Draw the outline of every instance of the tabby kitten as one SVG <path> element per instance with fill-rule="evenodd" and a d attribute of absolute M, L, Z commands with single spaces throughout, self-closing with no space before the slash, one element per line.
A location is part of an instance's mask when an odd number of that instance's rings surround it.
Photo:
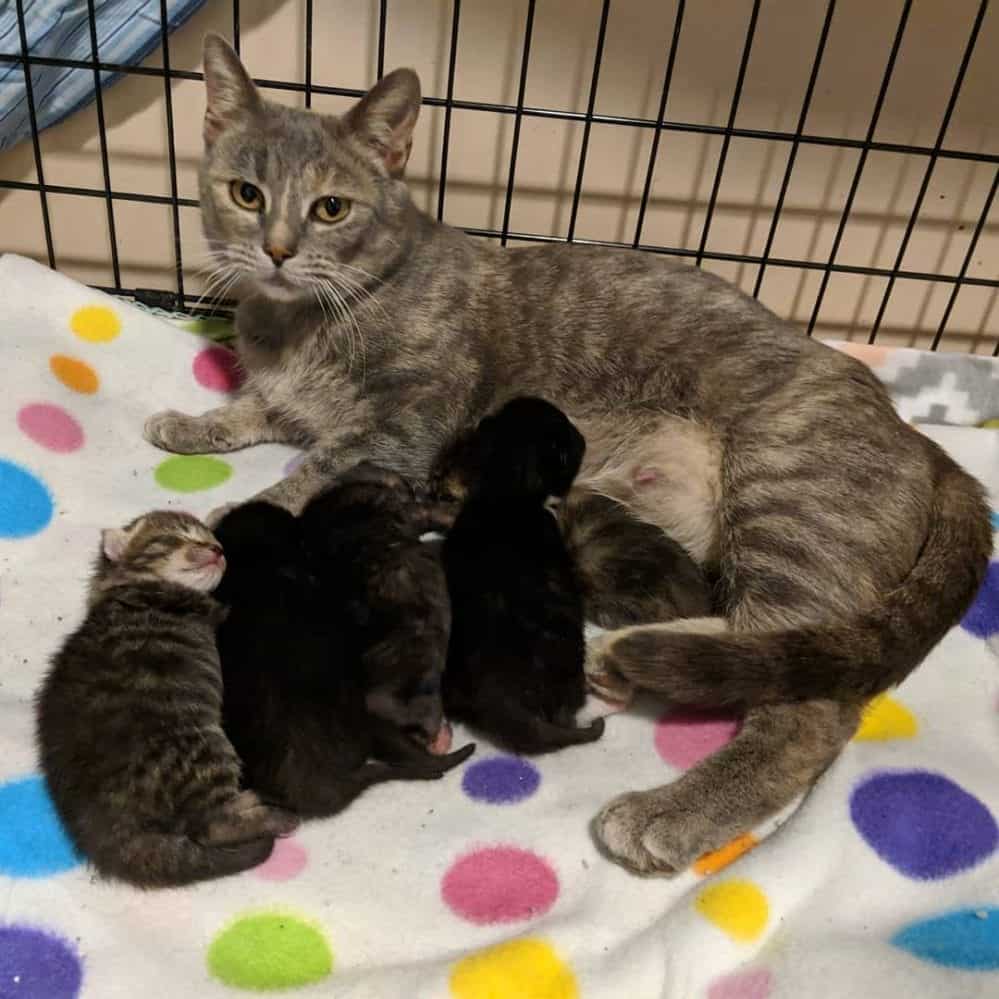
<path fill-rule="evenodd" d="M 402 734 L 395 725 L 371 714 L 365 704 L 367 679 L 350 646 L 338 603 L 320 586 L 304 547 L 302 527 L 292 514 L 262 502 L 243 504 L 225 515 L 215 530 L 227 553 L 228 567 L 216 595 L 230 609 L 218 637 L 225 687 L 223 718 L 225 729 L 244 762 L 247 782 L 305 818 L 326 817 L 340 811 L 371 785 L 394 779 L 436 779 L 468 757 L 474 746 L 449 755 L 433 755 Z M 409 665 L 405 658 L 395 660 L 396 669 L 406 675 Z"/>
<path fill-rule="evenodd" d="M 468 723 L 518 753 L 540 753 L 599 739 L 605 726 L 602 718 L 583 728 L 576 725 L 575 716 L 585 702 L 583 618 L 583 600 L 575 570 L 546 501 L 567 494 L 586 449 L 583 438 L 562 413 L 542 399 L 522 398 L 513 400 L 443 451 L 431 480 L 433 488 L 467 497 L 442 547 L 452 607 L 451 639 L 444 681 L 444 704 L 449 714 Z"/>
<path fill-rule="evenodd" d="M 196 417 L 171 411 L 149 416 L 146 439 L 167 450 L 198 453 L 232 450 L 264 441 L 294 441 L 308 446 L 307 458 L 293 475 L 267 489 L 266 498 L 296 511 L 351 465 L 370 459 L 419 482 L 450 435 L 521 394 L 543 396 L 576 420 L 588 443 L 579 483 L 622 502 L 635 517 L 661 529 L 718 578 L 714 631 L 700 618 L 619 628 L 590 644 L 595 669 L 658 691 L 670 702 L 737 707 L 746 713 L 740 732 L 728 745 L 665 786 L 625 794 L 606 805 L 594 834 L 613 858 L 639 873 L 671 874 L 792 802 L 825 770 L 852 736 L 865 699 L 903 680 L 968 608 L 986 571 L 993 538 L 982 488 L 933 443 L 899 419 L 883 386 L 867 367 L 798 330 L 721 278 L 662 255 L 592 246 L 545 245 L 506 249 L 440 223 L 415 206 L 403 176 L 420 107 L 420 82 L 410 69 L 390 72 L 342 117 L 294 109 L 264 100 L 229 46 L 216 35 L 205 40 L 206 115 L 200 192 L 203 224 L 218 264 L 241 281 L 236 326 L 246 385 L 234 401 Z"/>
<path fill-rule="evenodd" d="M 172 886 L 232 874 L 260 864 L 270 855 L 275 837 L 291 832 L 298 823 L 293 815 L 262 803 L 254 792 L 240 789 L 240 762 L 221 725 L 222 683 L 214 633 L 225 612 L 210 595 L 220 580 L 226 563 L 215 537 L 191 514 L 158 511 L 140 517 L 123 528 L 106 530 L 89 594 L 90 609 L 83 624 L 66 640 L 37 694 L 37 739 L 43 768 L 54 805 L 73 843 L 101 874 L 146 888 Z"/>

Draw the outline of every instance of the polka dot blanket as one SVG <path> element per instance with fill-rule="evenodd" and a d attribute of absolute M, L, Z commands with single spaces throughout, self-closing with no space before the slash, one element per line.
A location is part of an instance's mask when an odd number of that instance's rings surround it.
<path fill-rule="evenodd" d="M 0 994 L 3 999 L 219 999 L 259 993 L 350 999 L 734 999 L 999 996 L 999 662 L 999 562 L 964 621 L 903 686 L 872 703 L 854 740 L 806 798 L 765 828 L 751 830 L 673 880 L 638 879 L 599 856 L 587 831 L 590 818 L 615 793 L 667 782 L 730 739 L 740 721 L 722 716 L 665 715 L 653 706 L 611 719 L 602 741 L 531 761 L 503 754 L 480 740 L 477 755 L 439 783 L 396 783 L 372 789 L 338 818 L 306 824 L 261 867 L 239 876 L 186 889 L 145 893 L 95 880 L 67 841 L 49 803 L 33 746 L 31 698 L 49 657 L 82 616 L 84 584 L 102 525 L 116 525 L 151 507 L 187 508 L 198 514 L 249 495 L 281 475 L 294 453 L 273 445 L 223 457 L 170 457 L 142 442 L 144 417 L 167 406 L 196 412 L 214 406 L 238 378 L 227 354 L 198 337 L 17 257 L 0 259 L 0 619 Z M 952 358 L 926 376 L 928 417 L 980 424 L 997 416 L 997 371 Z M 979 426 L 924 427 L 994 491 L 999 490 L 999 434 Z M 899 404 L 915 404 L 922 354 L 870 354 L 875 369 L 905 375 Z"/>

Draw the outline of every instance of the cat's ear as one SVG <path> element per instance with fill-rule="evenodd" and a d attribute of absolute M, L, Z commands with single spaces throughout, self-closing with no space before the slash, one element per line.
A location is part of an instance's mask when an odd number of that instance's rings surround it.
<path fill-rule="evenodd" d="M 409 68 L 397 69 L 381 79 L 347 114 L 346 121 L 364 143 L 373 150 L 389 176 L 399 177 L 403 174 L 412 146 L 412 134 L 420 111 L 421 91 L 418 75 Z"/>
<path fill-rule="evenodd" d="M 206 146 L 210 146 L 226 127 L 245 115 L 251 114 L 260 108 L 261 101 L 256 88 L 235 52 L 219 34 L 208 34 L 204 42 L 204 71 L 207 96 L 203 133 Z"/>
<path fill-rule="evenodd" d="M 110 528 L 102 531 L 102 550 L 106 558 L 113 563 L 119 562 L 124 554 L 130 536 L 128 530 L 121 528 Z"/>

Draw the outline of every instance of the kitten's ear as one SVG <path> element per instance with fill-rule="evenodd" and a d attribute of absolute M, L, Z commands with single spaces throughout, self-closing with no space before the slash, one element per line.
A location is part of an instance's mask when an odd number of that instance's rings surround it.
<path fill-rule="evenodd" d="M 390 177 L 399 177 L 403 174 L 412 146 L 412 133 L 420 111 L 421 91 L 418 75 L 411 69 L 401 67 L 381 79 L 346 115 L 346 121 L 364 143 L 373 150 Z"/>
<path fill-rule="evenodd" d="M 208 34 L 204 42 L 204 71 L 207 96 L 203 133 L 206 146 L 210 146 L 223 131 L 236 120 L 259 109 L 261 102 L 256 87 L 234 51 L 220 35 Z"/>
<path fill-rule="evenodd" d="M 111 528 L 102 531 L 102 550 L 104 554 L 111 562 L 116 563 L 120 561 L 126 549 L 130 534 L 127 530 L 120 528 Z"/>

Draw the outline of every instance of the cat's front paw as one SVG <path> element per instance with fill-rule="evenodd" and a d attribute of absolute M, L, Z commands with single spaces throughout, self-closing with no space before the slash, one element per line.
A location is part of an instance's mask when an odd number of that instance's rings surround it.
<path fill-rule="evenodd" d="M 603 808 L 594 821 L 594 835 L 602 849 L 614 860 L 632 872 L 648 876 L 672 876 L 685 869 L 710 846 L 703 843 L 697 817 L 673 812 L 670 807 L 669 787 L 642 792 L 629 792 L 614 799 Z"/>
<path fill-rule="evenodd" d="M 233 450 L 236 445 L 217 423 L 171 410 L 167 410 L 153 415 L 146 420 L 143 429 L 143 436 L 146 441 L 163 450 L 180 454 L 199 454 L 223 452 Z"/>

